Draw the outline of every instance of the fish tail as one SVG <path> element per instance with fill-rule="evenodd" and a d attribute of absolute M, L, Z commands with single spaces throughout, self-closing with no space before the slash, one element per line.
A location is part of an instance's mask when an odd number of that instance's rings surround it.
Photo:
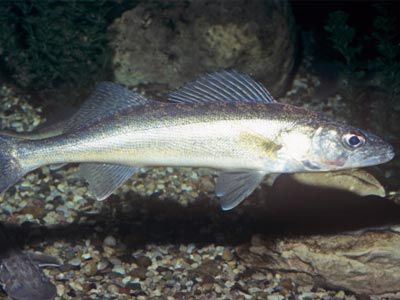
<path fill-rule="evenodd" d="M 27 172 L 21 166 L 19 160 L 16 156 L 16 152 L 18 152 L 14 150 L 17 148 L 19 139 L 8 135 L 0 135 L 0 193 L 4 192 L 22 178 Z"/>

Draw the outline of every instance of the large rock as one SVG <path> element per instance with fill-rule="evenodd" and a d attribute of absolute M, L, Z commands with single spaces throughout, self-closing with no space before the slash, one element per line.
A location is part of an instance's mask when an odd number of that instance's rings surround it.
<path fill-rule="evenodd" d="M 257 235 L 252 238 L 251 245 L 239 247 L 237 252 L 240 258 L 248 265 L 259 269 L 266 269 L 281 272 L 286 276 L 292 278 L 297 284 L 308 284 L 351 291 L 358 294 L 375 295 L 398 299 L 400 298 L 400 226 L 395 227 L 386 227 L 348 232 L 332 235 L 316 235 L 281 238 L 269 238 L 265 236 Z"/>
<path fill-rule="evenodd" d="M 114 51 L 112 62 L 116 81 L 127 86 L 135 86 L 141 84 L 154 84 L 163 88 L 174 89 L 204 73 L 229 68 L 233 68 L 252 75 L 266 85 L 274 95 L 281 94 L 288 81 L 294 64 L 295 54 L 295 30 L 293 18 L 288 1 L 270 0 L 266 1 L 252 0 L 214 0 L 212 1 L 164 1 L 162 5 L 145 1 L 133 9 L 126 12 L 110 26 L 111 46 Z"/>

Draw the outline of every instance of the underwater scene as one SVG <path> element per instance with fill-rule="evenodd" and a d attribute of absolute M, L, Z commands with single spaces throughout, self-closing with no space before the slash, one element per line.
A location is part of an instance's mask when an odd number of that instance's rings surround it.
<path fill-rule="evenodd" d="M 311 300 L 400 299 L 400 2 L 370 1 L 222 0 L 17 0 L 2 0 L 0 9 L 0 299 L 224 299 Z"/>

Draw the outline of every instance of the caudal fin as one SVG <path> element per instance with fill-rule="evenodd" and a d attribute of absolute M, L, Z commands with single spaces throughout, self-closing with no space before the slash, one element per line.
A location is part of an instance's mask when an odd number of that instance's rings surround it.
<path fill-rule="evenodd" d="M 25 173 L 19 163 L 17 157 L 14 156 L 16 151 L 13 150 L 17 148 L 17 138 L 10 136 L 4 135 L 0 135 L 0 194 L 6 190 L 17 182 Z"/>

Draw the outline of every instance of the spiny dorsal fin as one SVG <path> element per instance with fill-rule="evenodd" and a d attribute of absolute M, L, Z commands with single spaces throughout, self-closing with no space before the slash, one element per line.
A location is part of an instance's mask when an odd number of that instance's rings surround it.
<path fill-rule="evenodd" d="M 169 100 L 180 103 L 199 103 L 232 102 L 244 102 L 271 103 L 276 102 L 264 86 L 254 80 L 249 76 L 233 70 L 228 71 L 222 71 L 206 75 L 174 92 L 169 95 Z"/>
<path fill-rule="evenodd" d="M 145 104 L 153 102 L 138 93 L 131 91 L 124 87 L 110 82 L 101 82 L 96 87 L 95 91 L 90 96 L 82 105 L 79 110 L 75 113 L 67 123 L 64 132 L 65 132 L 81 128 L 83 125 L 87 125 L 112 114 L 130 107 L 145 105 Z"/>

